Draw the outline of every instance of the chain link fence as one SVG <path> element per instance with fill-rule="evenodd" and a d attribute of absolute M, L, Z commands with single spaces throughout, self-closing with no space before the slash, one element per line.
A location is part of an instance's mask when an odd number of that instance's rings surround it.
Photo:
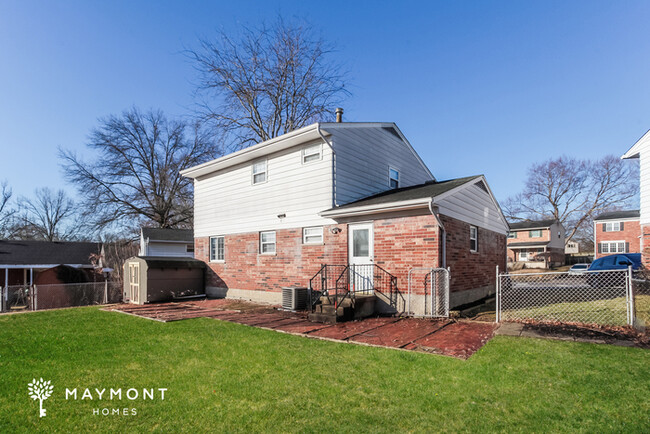
<path fill-rule="evenodd" d="M 43 285 L 18 285 L 4 287 L 0 289 L 1 300 L 0 311 L 5 312 L 13 312 L 29 310 L 33 311 L 58 308 L 116 303 L 122 301 L 122 285 L 114 282 L 91 282 L 89 283 L 55 284 Z"/>
<path fill-rule="evenodd" d="M 415 316 L 437 318 L 445 318 L 449 316 L 449 270 L 442 268 L 414 268 L 409 270 L 408 279 L 408 290 L 406 311 L 408 315 Z"/>
<path fill-rule="evenodd" d="M 569 323 L 590 325 L 621 326 L 635 324 L 634 298 L 632 288 L 632 270 L 610 270 L 608 271 L 590 271 L 579 273 L 565 272 L 518 274 L 499 274 L 497 292 L 497 322 L 506 321 L 528 321 Z"/>

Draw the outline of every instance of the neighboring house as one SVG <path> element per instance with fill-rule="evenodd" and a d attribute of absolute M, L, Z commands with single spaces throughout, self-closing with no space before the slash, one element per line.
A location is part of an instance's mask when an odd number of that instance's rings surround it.
<path fill-rule="evenodd" d="M 280 303 L 282 287 L 307 285 L 323 265 L 374 264 L 396 277 L 401 303 L 406 299 L 409 269 L 416 267 L 451 267 L 451 306 L 475 300 L 494 291 L 496 265 L 505 266 L 505 248 L 508 225 L 483 175 L 438 182 L 394 123 L 337 123 L 313 124 L 248 148 L 183 171 L 182 175 L 194 179 L 195 195 L 194 230 L 196 258 L 209 264 L 206 289 L 208 295 L 250 299 L 259 302 Z M 371 274 L 364 279 L 373 281 Z"/>
<path fill-rule="evenodd" d="M 574 254 L 578 254 L 580 251 L 578 242 L 570 241 L 565 243 L 565 249 L 564 251 L 565 253 L 570 255 Z"/>
<path fill-rule="evenodd" d="M 640 209 L 639 220 L 641 232 L 640 245 L 640 250 L 642 254 L 642 262 L 646 268 L 650 267 L 650 129 L 620 158 L 627 159 L 640 159 Z"/>
<path fill-rule="evenodd" d="M 0 285 L 4 286 L 42 284 L 75 283 L 87 281 L 93 281 L 97 269 L 102 267 L 102 243 L 86 242 L 58 242 L 36 241 L 20 241 L 0 240 Z"/>
<path fill-rule="evenodd" d="M 508 263 L 523 263 L 525 268 L 547 268 L 564 265 L 565 261 L 565 229 L 559 221 L 551 219 L 538 221 L 527 220 L 510 224 L 510 231 L 507 244 L 508 250 Z"/>
<path fill-rule="evenodd" d="M 139 256 L 154 256 L 158 257 L 162 256 L 179 257 L 194 257 L 194 239 L 192 230 L 178 229 L 145 228 L 141 228 Z"/>
<path fill-rule="evenodd" d="M 615 253 L 641 253 L 641 239 L 640 210 L 628 210 L 622 211 L 605 212 L 601 214 L 594 219 L 594 235 L 595 259 Z"/>

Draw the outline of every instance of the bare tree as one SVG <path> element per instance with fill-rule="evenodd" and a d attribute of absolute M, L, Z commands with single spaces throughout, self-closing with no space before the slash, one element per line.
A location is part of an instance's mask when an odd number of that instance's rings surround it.
<path fill-rule="evenodd" d="M 0 239 L 5 239 L 10 238 L 13 236 L 15 225 L 14 217 L 16 213 L 16 210 L 10 207 L 13 194 L 12 190 L 8 185 L 7 181 L 3 181 L 0 185 Z"/>
<path fill-rule="evenodd" d="M 122 229 L 144 221 L 161 228 L 191 227 L 193 219 L 193 193 L 191 180 L 181 176 L 179 171 L 217 157 L 217 149 L 210 137 L 201 130 L 198 124 L 189 125 L 185 122 L 168 120 L 161 111 L 151 111 L 144 113 L 135 108 L 116 116 L 100 120 L 100 126 L 91 132 L 88 148 L 96 152 L 90 162 L 84 161 L 71 151 L 60 150 L 64 170 L 69 181 L 76 185 L 86 214 L 95 228 L 106 230 L 111 227 Z"/>
<path fill-rule="evenodd" d="M 244 28 L 240 37 L 234 38 L 221 31 L 214 40 L 200 40 L 200 49 L 186 52 L 201 75 L 197 90 L 201 114 L 212 121 L 217 130 L 224 134 L 232 149 L 239 149 L 258 142 L 264 141 L 302 127 L 316 121 L 331 118 L 334 106 L 350 93 L 344 88 L 344 76 L 339 65 L 328 59 L 334 49 L 333 45 L 316 36 L 309 26 L 287 24 L 280 17 L 274 25 L 257 28 Z"/>
<path fill-rule="evenodd" d="M 548 160 L 531 166 L 525 187 L 522 193 L 510 198 L 504 202 L 504 210 L 510 219 L 529 219 L 551 218 L 559 220 L 567 230 L 566 241 L 570 241 L 577 233 L 579 238 L 584 238 L 583 230 L 589 233 L 593 217 L 600 212 L 630 206 L 634 203 L 639 191 L 638 164 L 612 156 L 607 156 L 595 161 L 563 157 Z"/>
<path fill-rule="evenodd" d="M 124 276 L 123 273 L 123 267 L 125 260 L 138 254 L 138 245 L 133 239 L 112 238 L 104 240 L 103 245 L 104 251 L 104 255 L 103 259 L 105 267 L 112 268 L 113 270 L 110 275 L 111 280 L 115 282 L 123 283 Z"/>
<path fill-rule="evenodd" d="M 63 190 L 53 191 L 47 187 L 36 190 L 33 198 L 21 197 L 19 201 L 19 209 L 16 233 L 20 239 L 37 239 L 51 241 L 69 240 L 74 239 L 81 231 L 83 226 L 76 217 L 76 206 Z"/>

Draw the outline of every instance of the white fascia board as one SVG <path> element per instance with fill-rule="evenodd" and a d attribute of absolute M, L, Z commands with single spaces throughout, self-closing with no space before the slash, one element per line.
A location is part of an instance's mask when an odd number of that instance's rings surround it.
<path fill-rule="evenodd" d="M 621 156 L 621 159 L 630 159 L 639 158 L 640 151 L 642 146 L 650 141 L 650 130 L 648 130 L 626 153 Z"/>
<path fill-rule="evenodd" d="M 186 241 L 172 240 L 159 240 L 149 239 L 149 243 L 153 242 L 156 243 L 160 243 L 179 244 L 192 244 L 194 241 L 194 239 Z"/>
<path fill-rule="evenodd" d="M 339 217 L 347 217 L 397 211 L 410 210 L 412 209 L 427 208 L 431 202 L 431 198 L 421 198 L 412 200 L 378 204 L 355 207 L 325 211 L 319 213 L 319 216 L 328 218 Z"/>
<path fill-rule="evenodd" d="M 594 220 L 594 223 L 599 224 L 597 223 L 617 222 L 638 221 L 640 221 L 640 217 L 629 217 L 627 218 L 612 218 L 608 219 Z"/>
<path fill-rule="evenodd" d="M 234 165 L 252 160 L 307 142 L 314 140 L 321 140 L 321 136 L 318 132 L 318 124 L 316 123 L 291 132 L 216 159 L 184 170 L 179 173 L 183 176 L 194 179 L 199 177 Z"/>
<path fill-rule="evenodd" d="M 512 250 L 521 249 L 536 248 L 549 247 L 547 242 L 546 244 L 538 244 L 523 246 L 517 246 L 507 245 L 507 248 Z"/>
<path fill-rule="evenodd" d="M 534 227 L 529 227 L 517 229 L 511 229 L 510 231 L 511 233 L 518 232 L 528 231 L 532 230 L 549 229 L 552 227 L 550 226 L 538 226 Z"/>

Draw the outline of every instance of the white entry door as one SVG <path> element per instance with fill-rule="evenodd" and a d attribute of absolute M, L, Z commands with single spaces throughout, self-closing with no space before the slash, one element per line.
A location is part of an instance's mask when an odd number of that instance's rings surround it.
<path fill-rule="evenodd" d="M 373 227 L 372 223 L 359 224 L 349 225 L 348 243 L 349 247 L 350 282 L 350 290 L 358 292 L 370 292 L 373 290 L 374 260 L 374 246 Z"/>

